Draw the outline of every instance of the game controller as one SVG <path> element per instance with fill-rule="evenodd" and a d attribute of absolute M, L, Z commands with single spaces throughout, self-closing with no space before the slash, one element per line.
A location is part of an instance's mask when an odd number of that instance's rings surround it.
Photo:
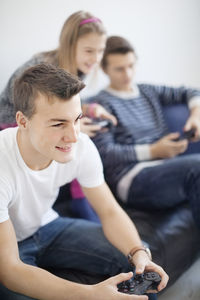
<path fill-rule="evenodd" d="M 174 140 L 177 141 L 181 141 L 179 140 L 187 139 L 189 142 L 193 137 L 194 139 L 195 134 L 195 130 L 193 127 L 191 130 L 182 132 L 178 138 Z"/>
<path fill-rule="evenodd" d="M 149 290 L 157 290 L 157 288 L 161 280 L 161 278 L 159 274 L 155 272 L 144 272 L 146 273 L 139 274 L 135 274 L 131 279 L 118 284 L 118 291 L 124 293 L 129 294 L 142 295 L 146 293 L 148 289 Z"/>
<path fill-rule="evenodd" d="M 92 124 L 99 125 L 102 129 L 105 128 L 111 129 L 111 128 L 113 125 L 112 121 L 111 121 L 107 119 L 101 119 L 97 118 L 92 120 Z"/>

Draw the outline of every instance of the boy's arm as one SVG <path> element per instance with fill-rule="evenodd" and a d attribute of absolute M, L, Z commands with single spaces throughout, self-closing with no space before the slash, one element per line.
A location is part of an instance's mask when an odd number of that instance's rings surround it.
<path fill-rule="evenodd" d="M 18 251 L 18 247 L 16 239 L 14 230 L 12 224 L 10 220 L 0 223 L 0 282 L 6 286 L 10 290 L 38 299 L 48 300 L 63 299 L 90 299 L 89 295 L 89 291 L 90 287 L 86 285 L 82 285 L 65 280 L 55 276 L 48 272 L 40 268 L 25 264 L 20 260 Z"/>
<path fill-rule="evenodd" d="M 93 188 L 88 188 L 82 187 L 84 193 L 94 209 L 97 213 L 100 218 L 103 228 L 104 233 L 108 240 L 125 255 L 127 256 L 133 247 L 141 246 L 142 244 L 141 240 L 135 226 L 131 220 L 128 216 L 120 206 L 115 199 L 105 181 L 103 184 L 97 187 Z M 141 273 L 145 270 L 158 272 L 162 278 L 161 282 L 157 290 L 163 289 L 166 285 L 168 280 L 168 276 L 161 267 L 153 263 L 148 256 L 145 251 L 138 251 L 133 257 L 133 263 L 136 267 L 136 272 Z"/>
<path fill-rule="evenodd" d="M 97 187 L 93 188 L 88 188 L 82 187 L 84 193 L 90 203 L 100 218 L 103 227 L 104 233 L 109 241 L 124 254 L 127 255 L 132 248 L 136 246 L 141 246 L 142 244 L 141 240 L 135 227 L 131 220 L 125 212 L 116 201 L 109 188 L 105 182 L 103 184 Z"/>
<path fill-rule="evenodd" d="M 128 280 L 133 276 L 132 272 L 119 274 L 95 285 L 86 285 L 74 283 L 57 277 L 46 271 L 40 268 L 25 264 L 19 259 L 18 248 L 14 230 L 11 221 L 9 220 L 0 224 L 0 282 L 9 289 L 16 292 L 36 299 L 47 300 L 53 300 L 57 299 L 62 300 L 90 300 L 113 299 L 126 300 L 130 299 L 141 300 L 147 300 L 148 296 L 127 295 L 117 291 L 117 284 L 123 281 Z"/>
<path fill-rule="evenodd" d="M 148 88 L 149 90 L 149 96 L 150 96 L 152 92 L 152 98 L 153 96 L 158 97 L 162 104 L 165 105 L 175 104 L 179 104 L 183 103 L 188 104 L 192 101 L 196 99 L 200 99 L 200 90 L 193 89 L 191 88 L 187 88 L 183 86 L 179 87 L 174 87 L 158 85 L 144 85 L 148 92 Z"/>

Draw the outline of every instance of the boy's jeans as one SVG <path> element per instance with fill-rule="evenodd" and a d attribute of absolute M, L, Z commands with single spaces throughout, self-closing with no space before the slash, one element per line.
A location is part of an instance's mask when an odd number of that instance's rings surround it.
<path fill-rule="evenodd" d="M 169 159 L 166 159 L 164 163 L 156 166 L 143 169 L 134 179 L 129 190 L 128 201 L 128 205 L 137 209 L 148 210 L 154 211 L 155 209 L 162 210 L 175 207 L 180 204 L 186 202 L 190 204 L 194 219 L 198 227 L 200 228 L 200 154 L 193 154 L 189 155 L 185 155 Z"/>
<path fill-rule="evenodd" d="M 104 236 L 101 225 L 88 221 L 80 219 L 66 218 L 60 217 L 39 229 L 34 235 L 18 243 L 21 260 L 26 263 L 44 268 L 54 268 L 72 269 L 84 271 L 90 274 L 97 274 L 111 276 L 115 275 L 121 272 L 127 272 L 132 269 L 124 255 L 110 244 Z M 19 295 L 9 291 L 7 298 L 2 298 L 0 299 L 13 300 L 27 300 L 32 298 Z M 157 298 L 149 298 L 153 300 Z"/>

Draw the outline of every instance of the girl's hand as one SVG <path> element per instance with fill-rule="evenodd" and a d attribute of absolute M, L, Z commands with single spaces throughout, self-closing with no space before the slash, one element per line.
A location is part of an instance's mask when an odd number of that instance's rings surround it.
<path fill-rule="evenodd" d="M 117 120 L 115 116 L 111 114 L 101 105 L 97 103 L 90 103 L 88 104 L 83 104 L 82 108 L 83 110 L 83 114 L 91 118 L 99 118 L 111 120 L 114 126 L 115 125 L 116 127 L 117 123 Z"/>
<path fill-rule="evenodd" d="M 101 126 L 100 126 L 96 124 L 92 124 L 92 119 L 86 117 L 82 117 L 84 118 L 81 118 L 80 122 L 80 126 L 81 132 L 85 133 L 86 134 L 90 137 L 94 137 L 95 136 L 97 132 L 101 130 Z"/>
<path fill-rule="evenodd" d="M 95 118 L 99 118 L 111 120 L 114 125 L 117 125 L 117 121 L 116 117 L 108 112 L 104 107 L 99 104 L 96 104 L 94 108 L 94 114 Z"/>

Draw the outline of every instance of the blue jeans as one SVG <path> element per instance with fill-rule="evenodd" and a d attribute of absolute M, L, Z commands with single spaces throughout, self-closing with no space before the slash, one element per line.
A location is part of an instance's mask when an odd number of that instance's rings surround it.
<path fill-rule="evenodd" d="M 45 269 L 52 267 L 64 269 L 71 269 L 84 271 L 90 274 L 96 274 L 112 276 L 122 272 L 127 272 L 132 269 L 124 255 L 108 242 L 103 233 L 101 225 L 88 221 L 80 219 L 66 218 L 60 217 L 39 229 L 34 235 L 18 243 L 19 251 L 21 260 L 26 263 L 31 265 L 38 266 Z M 8 296 L 4 298 L 0 297 L 1 300 L 28 300 L 32 299 L 9 291 L 2 287 L 5 293 L 8 292 Z M 157 298 L 149 298 L 153 300 Z"/>
<path fill-rule="evenodd" d="M 200 154 L 193 154 L 189 155 L 185 155 L 165 160 L 163 164 L 152 167 L 148 167 L 144 169 L 133 179 L 128 196 L 128 205 L 137 209 L 156 210 L 154 209 L 162 210 L 174 207 L 182 203 L 189 203 L 193 214 L 194 219 L 198 227 L 200 228 Z"/>

